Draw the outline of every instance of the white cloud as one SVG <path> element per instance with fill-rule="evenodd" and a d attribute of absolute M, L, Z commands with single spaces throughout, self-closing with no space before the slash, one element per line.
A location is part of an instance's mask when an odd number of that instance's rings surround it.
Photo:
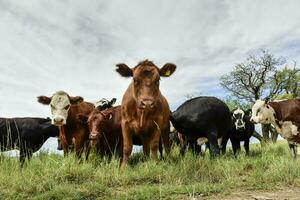
<path fill-rule="evenodd" d="M 299 60 L 300 24 L 299 1 L 212 1 L 208 0 L 196 1 L 143 1 L 139 0 L 131 1 L 64 1 L 58 0 L 48 1 L 32 0 L 26 1 L 18 0 L 0 0 L 0 103 L 0 116 L 49 116 L 49 108 L 37 103 L 35 97 L 39 95 L 50 95 L 58 90 L 64 90 L 73 95 L 81 95 L 89 101 L 95 101 L 103 97 L 117 97 L 119 102 L 130 80 L 123 79 L 114 71 L 116 63 L 124 62 L 131 66 L 143 59 L 148 58 L 161 66 L 166 62 L 173 62 L 179 67 L 173 76 L 162 80 L 161 89 L 168 99 L 172 108 L 177 107 L 185 99 L 184 95 L 188 93 L 201 92 L 222 97 L 223 93 L 218 83 L 219 76 L 231 70 L 236 63 L 245 59 L 248 53 L 263 47 L 269 49 L 277 55 L 283 55 L 292 60 Z"/>

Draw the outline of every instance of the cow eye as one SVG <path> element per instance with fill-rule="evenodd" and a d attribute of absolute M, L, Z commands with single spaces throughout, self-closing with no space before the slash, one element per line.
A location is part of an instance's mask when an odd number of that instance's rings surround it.
<path fill-rule="evenodd" d="M 51 104 L 50 103 L 51 109 L 55 109 L 55 107 Z"/>
<path fill-rule="evenodd" d="M 138 80 L 135 80 L 134 78 L 134 84 L 137 85 L 138 84 Z"/>
<path fill-rule="evenodd" d="M 63 108 L 66 110 L 68 110 L 70 107 L 70 105 L 68 105 Z"/>
<path fill-rule="evenodd" d="M 258 109 L 256 113 L 256 116 L 258 116 L 258 114 L 261 110 L 262 109 Z"/>

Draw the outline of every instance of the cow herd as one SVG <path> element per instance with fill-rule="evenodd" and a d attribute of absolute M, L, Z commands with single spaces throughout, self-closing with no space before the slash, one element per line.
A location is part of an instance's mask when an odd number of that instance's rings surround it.
<path fill-rule="evenodd" d="M 20 160 L 23 164 L 26 157 L 30 158 L 33 152 L 37 151 L 49 137 L 59 137 L 58 146 L 66 155 L 70 152 L 74 152 L 79 160 L 84 152 L 87 160 L 92 146 L 99 157 L 110 157 L 116 154 L 120 159 L 120 167 L 124 168 L 127 164 L 134 145 L 141 145 L 146 157 L 152 156 L 156 160 L 163 156 L 163 149 L 166 154 L 170 153 L 172 145 L 177 142 L 183 155 L 187 148 L 197 155 L 201 152 L 201 145 L 205 143 L 212 157 L 217 156 L 222 152 L 226 152 L 226 144 L 230 138 L 234 155 L 240 150 L 240 142 L 244 141 L 245 152 L 249 155 L 249 141 L 254 132 L 254 123 L 271 124 L 288 141 L 296 156 L 295 146 L 300 142 L 300 99 L 272 102 L 258 100 L 251 110 L 241 110 L 240 108 L 230 111 L 227 105 L 217 98 L 204 96 L 191 99 L 185 102 L 173 112 L 170 111 L 168 101 L 162 94 L 159 88 L 161 77 L 170 77 L 177 68 L 174 64 L 168 63 L 160 68 L 150 61 L 146 60 L 139 63 L 133 69 L 122 63 L 116 65 L 116 71 L 123 77 L 131 78 L 132 80 L 123 96 L 121 105 L 115 106 L 116 99 L 109 100 L 103 99 L 96 103 L 85 102 L 81 96 L 71 96 L 63 91 L 56 92 L 51 96 L 38 96 L 38 103 L 50 106 L 51 118 L 0 118 L 0 138 L 1 152 L 16 148 L 20 149 Z M 175 128 L 176 133 L 170 133 L 170 124 Z"/>

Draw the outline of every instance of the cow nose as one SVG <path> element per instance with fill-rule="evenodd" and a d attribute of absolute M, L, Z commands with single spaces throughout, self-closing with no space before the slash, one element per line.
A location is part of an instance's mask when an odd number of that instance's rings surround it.
<path fill-rule="evenodd" d="M 153 108 L 154 106 L 154 102 L 151 100 L 145 100 L 141 101 L 141 104 L 142 108 Z"/>
<path fill-rule="evenodd" d="M 90 135 L 89 139 L 93 140 L 97 139 L 98 135 L 98 133 L 96 132 L 92 132 Z"/>
<path fill-rule="evenodd" d="M 63 123 L 64 119 L 60 117 L 56 117 L 55 119 L 54 117 L 54 122 L 58 124 L 59 124 Z"/>

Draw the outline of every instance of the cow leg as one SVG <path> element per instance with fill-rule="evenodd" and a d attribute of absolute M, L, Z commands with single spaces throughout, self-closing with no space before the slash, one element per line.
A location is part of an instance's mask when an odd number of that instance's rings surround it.
<path fill-rule="evenodd" d="M 250 138 L 246 139 L 244 142 L 244 146 L 246 153 L 247 156 L 249 156 L 249 142 Z"/>
<path fill-rule="evenodd" d="M 76 157 L 79 159 L 81 159 L 81 156 L 84 149 L 85 144 L 86 146 L 87 139 L 85 135 L 86 135 L 84 130 L 80 130 L 77 134 L 76 133 L 74 138 L 75 140 L 75 147 Z"/>
<path fill-rule="evenodd" d="M 163 149 L 162 140 L 160 137 L 159 146 L 160 159 L 163 159 Z"/>
<path fill-rule="evenodd" d="M 238 150 L 238 144 L 236 143 L 238 143 L 236 139 L 232 138 L 230 138 L 232 145 L 233 152 L 235 157 L 236 155 L 236 154 Z"/>
<path fill-rule="evenodd" d="M 128 161 L 130 155 L 132 151 L 133 145 L 132 140 L 132 136 L 129 129 L 127 124 L 125 123 L 127 122 L 122 122 L 121 124 L 122 128 L 123 142 L 123 156 L 120 162 L 120 168 L 123 169 L 124 169 Z"/>
<path fill-rule="evenodd" d="M 227 143 L 229 139 L 229 137 L 230 136 L 226 135 L 222 138 L 221 146 L 221 150 L 222 154 L 225 154 L 226 153 L 226 149 Z"/>
<path fill-rule="evenodd" d="M 190 142 L 189 140 L 189 145 L 191 149 L 193 154 L 195 155 L 199 155 L 201 152 L 201 145 L 200 147 L 197 143 L 197 140 L 191 140 Z"/>
<path fill-rule="evenodd" d="M 295 159 L 297 158 L 297 146 L 295 144 L 289 143 L 289 147 L 292 152 L 294 160 Z"/>
<path fill-rule="evenodd" d="M 168 131 L 162 131 L 162 138 L 164 146 L 165 152 L 167 155 L 170 153 L 171 149 L 171 145 L 169 133 Z"/>
<path fill-rule="evenodd" d="M 153 159 L 157 161 L 159 160 L 158 157 L 158 149 L 160 137 L 160 131 L 156 131 L 153 137 L 150 142 L 151 155 Z"/>
<path fill-rule="evenodd" d="M 29 161 L 32 156 L 32 151 L 29 151 L 26 146 L 26 144 L 21 144 L 20 148 L 20 152 L 19 155 L 20 153 L 19 157 L 20 156 L 19 160 L 21 165 L 21 167 L 23 167 L 27 156 L 28 159 Z"/>
<path fill-rule="evenodd" d="M 149 158 L 150 154 L 150 149 L 149 138 L 142 138 L 142 143 L 144 156 L 148 158 Z"/>
<path fill-rule="evenodd" d="M 183 134 L 179 133 L 178 132 L 178 136 L 180 144 L 180 153 L 183 157 L 184 156 L 185 152 L 187 148 L 187 142 L 186 138 Z"/>
<path fill-rule="evenodd" d="M 217 131 L 216 129 L 212 129 L 211 131 L 207 133 L 207 137 L 209 144 L 210 148 L 211 156 L 214 156 L 212 157 L 219 155 L 220 153 L 219 145 L 218 144 Z"/>
<path fill-rule="evenodd" d="M 85 154 L 86 158 L 87 161 L 90 153 L 91 147 L 90 142 L 86 142 L 85 146 L 86 144 L 86 156 Z"/>

